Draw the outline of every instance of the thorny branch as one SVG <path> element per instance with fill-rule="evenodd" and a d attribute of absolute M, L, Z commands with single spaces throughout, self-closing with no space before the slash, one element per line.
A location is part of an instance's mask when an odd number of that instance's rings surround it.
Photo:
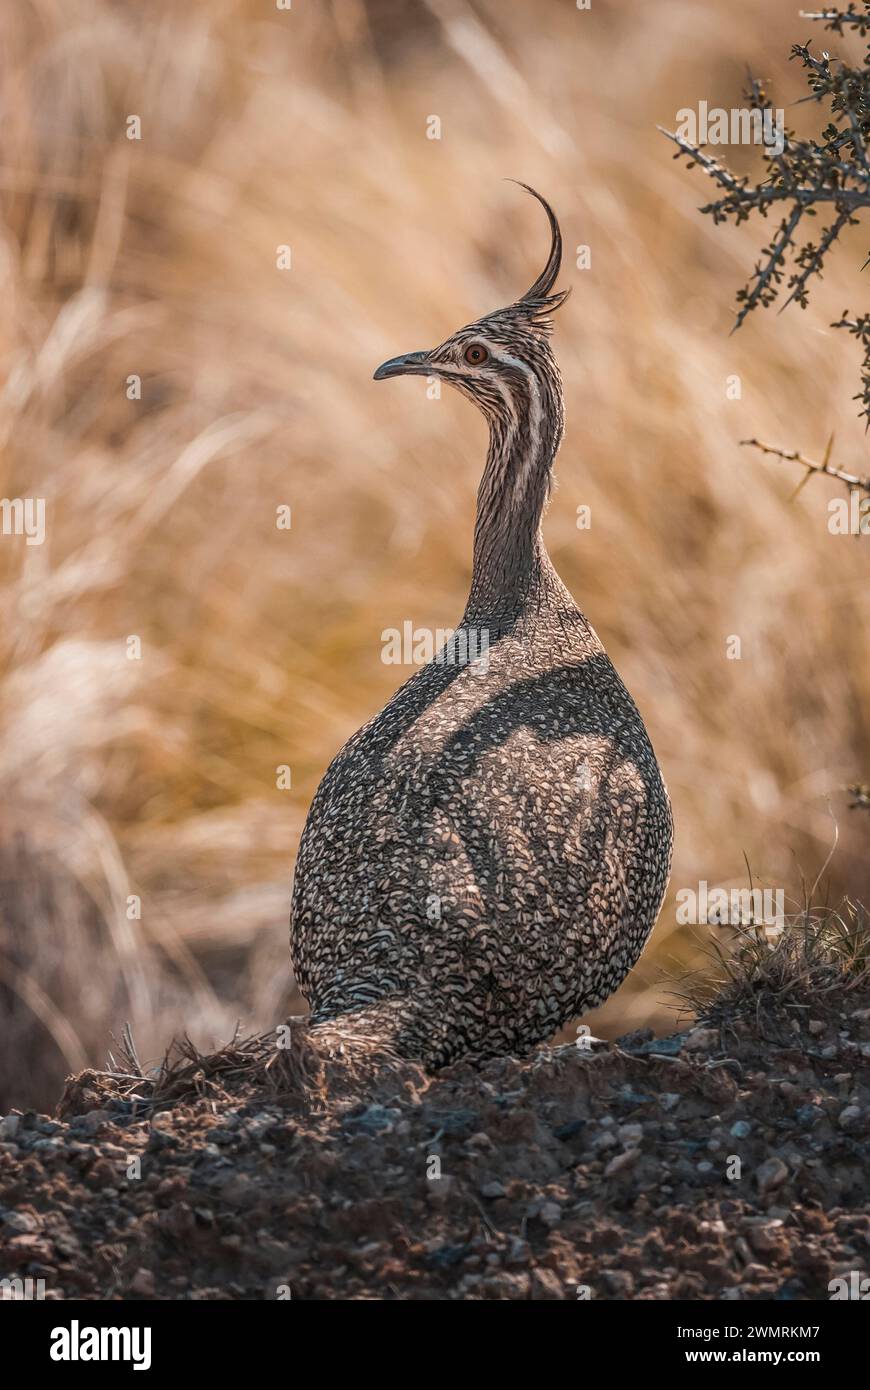
<path fill-rule="evenodd" d="M 800 12 L 800 17 L 815 21 L 826 21 L 828 29 L 841 34 L 845 33 L 845 27 L 853 27 L 859 34 L 863 36 L 870 32 L 870 17 L 866 13 L 862 14 L 856 10 L 854 3 L 850 3 L 845 11 L 832 8 L 816 12 Z"/>
<path fill-rule="evenodd" d="M 787 461 L 798 463 L 806 470 L 800 487 L 816 472 L 839 480 L 851 491 L 860 491 L 870 497 L 870 475 L 863 477 L 849 472 L 831 464 L 829 460 L 833 442 L 833 434 L 828 442 L 824 459 L 820 463 L 809 459 L 796 450 L 788 450 L 766 444 L 755 438 L 741 441 L 742 446 L 754 447 L 765 454 L 774 456 Z"/>
<path fill-rule="evenodd" d="M 796 450 L 789 450 L 767 444 L 755 438 L 741 441 L 741 445 L 755 448 L 764 454 L 773 456 L 789 462 L 797 463 L 805 470 L 804 476 L 793 494 L 794 498 L 813 474 L 822 474 L 836 479 L 844 484 L 849 494 L 858 493 L 870 498 L 870 475 L 860 476 L 844 470 L 830 462 L 834 437 L 832 433 L 828 441 L 823 459 L 819 462 L 806 457 Z M 870 786 L 863 784 L 854 784 L 846 788 L 852 799 L 849 808 L 870 810 Z"/>
<path fill-rule="evenodd" d="M 703 150 L 676 133 L 662 131 L 677 146 L 676 159 L 685 157 L 691 165 L 699 166 L 722 194 L 700 209 L 716 223 L 733 221 L 736 226 L 756 213 L 766 218 L 772 206 L 782 205 L 783 216 L 771 241 L 764 247 L 748 283 L 738 291 L 736 330 L 754 308 L 770 306 L 778 297 L 791 260 L 783 309 L 792 302 L 807 307 L 809 281 L 823 272 L 826 257 L 844 228 L 857 222 L 856 213 L 870 206 L 870 160 L 866 149 L 870 133 L 870 44 L 862 66 L 853 66 L 824 52 L 815 56 L 807 43 L 793 45 L 791 55 L 805 70 L 809 94 L 803 100 L 827 105 L 831 118 L 817 138 L 799 139 L 791 129 L 780 132 L 780 140 L 763 145 L 765 177 L 756 183 L 737 176 Z M 870 34 L 870 0 L 850 1 L 846 9 L 832 8 L 802 14 L 803 18 L 821 23 L 826 30 L 842 35 L 849 31 L 865 38 Z M 834 327 L 843 328 L 859 339 L 863 350 L 862 389 L 855 398 L 861 402 L 860 414 L 870 426 L 870 314 L 852 318 L 846 310 Z M 798 245 L 796 233 L 804 217 L 813 217 L 827 205 L 835 215 L 817 240 Z M 745 96 L 749 109 L 772 117 L 773 106 L 760 81 L 751 78 Z M 780 456 L 804 462 L 796 453 L 781 452 Z M 820 466 L 810 471 L 832 472 Z"/>
<path fill-rule="evenodd" d="M 827 103 L 831 118 L 817 139 L 799 140 L 791 129 L 778 131 L 779 140 L 764 144 L 765 178 L 754 185 L 747 177 L 738 178 L 699 147 L 671 132 L 663 131 L 677 146 L 676 160 L 682 157 L 703 170 L 722 195 L 700 209 L 717 224 L 731 219 L 737 226 L 756 212 L 766 218 L 771 207 L 779 204 L 783 213 L 775 235 L 765 247 L 749 281 L 737 294 L 738 312 L 733 332 L 757 306 L 766 308 L 778 298 L 786 272 L 786 259 L 792 260 L 783 309 L 793 302 L 806 309 L 811 279 L 823 272 L 826 257 L 844 228 L 857 223 L 856 212 L 870 206 L 870 160 L 866 151 L 870 130 L 870 44 L 861 67 L 852 67 L 824 52 L 815 57 L 808 44 L 794 44 L 790 57 L 801 61 L 810 91 L 804 102 Z M 870 497 L 870 477 L 832 463 L 833 434 L 820 462 L 807 457 L 797 450 L 775 447 L 753 437 L 742 444 L 799 466 L 805 471 L 794 495 L 815 475 L 824 475 L 842 482 L 850 496 Z M 850 0 L 847 10 L 829 9 L 802 15 L 840 36 L 849 30 L 865 39 L 870 33 L 870 0 L 858 5 Z M 863 355 L 860 416 L 870 425 L 870 314 L 853 316 L 846 309 L 833 327 L 844 329 L 860 341 Z M 798 245 L 796 236 L 800 223 L 826 205 L 833 209 L 833 218 L 817 240 Z M 760 81 L 750 78 L 746 101 L 762 118 L 773 109 Z M 848 788 L 852 807 L 870 810 L 870 786 L 859 782 Z"/>

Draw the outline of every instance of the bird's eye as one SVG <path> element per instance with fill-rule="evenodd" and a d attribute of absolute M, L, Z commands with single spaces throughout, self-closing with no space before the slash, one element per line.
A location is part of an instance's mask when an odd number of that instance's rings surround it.
<path fill-rule="evenodd" d="M 479 344 L 473 344 L 466 349 L 464 355 L 466 362 L 472 365 L 480 365 L 486 361 L 489 355 L 485 347 Z"/>

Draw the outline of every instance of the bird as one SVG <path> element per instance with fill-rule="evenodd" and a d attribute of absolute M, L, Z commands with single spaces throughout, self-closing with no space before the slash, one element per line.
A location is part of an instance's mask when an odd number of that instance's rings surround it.
<path fill-rule="evenodd" d="M 526 1054 L 613 994 L 638 959 L 660 911 L 670 872 L 673 826 L 669 796 L 642 717 L 590 623 L 574 602 L 549 557 L 541 527 L 564 429 L 563 386 L 551 343 L 553 316 L 571 291 L 554 289 L 563 257 L 560 225 L 547 200 L 525 183 L 549 219 L 550 248 L 545 267 L 520 299 L 459 329 L 435 348 L 394 356 L 376 369 L 374 380 L 423 375 L 452 385 L 485 415 L 490 438 L 477 497 L 470 588 L 462 619 L 447 641 L 340 750 L 317 787 L 300 839 L 292 893 L 291 960 L 313 1029 L 339 1025 L 349 1035 L 435 1070 L 457 1061 Z"/>

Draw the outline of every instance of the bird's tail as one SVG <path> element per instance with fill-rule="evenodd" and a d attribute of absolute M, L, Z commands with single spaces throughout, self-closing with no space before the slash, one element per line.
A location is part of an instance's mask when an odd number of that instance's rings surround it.
<path fill-rule="evenodd" d="M 361 1086 L 373 1100 L 381 1089 L 392 1095 L 405 1084 L 417 1090 L 425 1086 L 427 1079 L 422 1066 L 423 1060 L 408 1043 L 406 1013 L 401 1000 L 389 999 L 326 1017 L 319 1014 L 290 1018 L 278 1031 L 278 1046 L 269 1064 L 272 1080 L 280 1090 L 295 1093 L 311 1102 L 344 1095 L 359 1097 Z"/>

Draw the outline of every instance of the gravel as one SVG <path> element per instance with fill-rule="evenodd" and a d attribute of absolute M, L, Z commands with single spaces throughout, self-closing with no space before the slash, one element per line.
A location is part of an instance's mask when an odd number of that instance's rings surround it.
<path fill-rule="evenodd" d="M 250 1079 L 173 1102 L 155 1115 L 146 1102 L 130 1103 L 107 1077 L 85 1072 L 69 1087 L 58 1117 L 13 1113 L 0 1119 L 0 1278 L 41 1278 L 47 1299 L 265 1299 L 448 1300 L 802 1300 L 827 1299 L 834 1272 L 870 1272 L 870 1218 L 867 1196 L 870 1012 L 865 999 L 843 1029 L 840 1017 L 761 1038 L 744 1019 L 725 1029 L 697 1027 L 662 1041 L 639 1033 L 588 1052 L 569 1046 L 475 1067 L 462 1063 L 431 1077 L 400 1063 L 306 1106 L 298 1094 L 282 1099 Z"/>

